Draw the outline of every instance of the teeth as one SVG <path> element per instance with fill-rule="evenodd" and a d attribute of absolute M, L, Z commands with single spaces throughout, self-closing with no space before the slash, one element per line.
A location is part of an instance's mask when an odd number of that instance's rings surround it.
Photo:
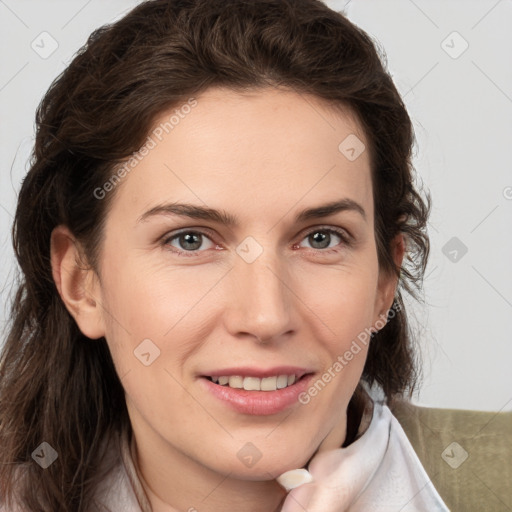
<path fill-rule="evenodd" d="M 261 379 L 253 377 L 245 377 L 243 381 L 243 388 L 246 390 L 253 390 L 260 391 L 261 389 Z"/>
<path fill-rule="evenodd" d="M 229 376 L 229 381 L 228 383 L 229 387 L 233 388 L 237 388 L 239 389 L 243 388 L 243 377 L 239 376 L 231 376 L 230 378 Z"/>
<path fill-rule="evenodd" d="M 232 388 L 241 389 L 252 391 L 274 391 L 278 389 L 282 389 L 288 387 L 296 382 L 296 376 L 292 374 L 293 375 L 281 375 L 263 378 L 235 376 L 227 376 L 211 377 L 213 382 L 220 384 L 218 385 L 228 386 Z"/>
<path fill-rule="evenodd" d="M 288 377 L 287 375 L 281 375 L 277 377 L 277 388 L 280 389 L 287 387 Z"/>
<path fill-rule="evenodd" d="M 262 379 L 261 380 L 261 390 L 264 391 L 275 391 L 277 388 L 277 377 L 267 377 Z"/>

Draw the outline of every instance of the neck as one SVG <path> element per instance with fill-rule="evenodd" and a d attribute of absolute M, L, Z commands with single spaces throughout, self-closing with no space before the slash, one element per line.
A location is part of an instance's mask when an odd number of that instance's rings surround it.
<path fill-rule="evenodd" d="M 139 450 L 137 444 L 133 439 L 132 450 L 134 463 L 140 480 L 150 503 L 151 512 L 214 512 L 220 510 L 224 512 L 237 512 L 241 510 L 248 512 L 275 512 L 279 511 L 286 496 L 286 491 L 273 479 L 265 481 L 252 481 L 235 479 L 225 475 L 220 475 L 203 467 L 199 468 L 188 460 L 182 454 L 176 453 L 172 464 L 161 469 L 152 463 L 153 459 L 147 460 L 144 450 Z M 190 477 L 196 475 L 195 479 Z"/>

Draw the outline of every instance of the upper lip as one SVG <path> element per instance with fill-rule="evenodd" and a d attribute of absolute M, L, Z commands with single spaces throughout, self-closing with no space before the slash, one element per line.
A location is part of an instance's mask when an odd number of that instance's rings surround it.
<path fill-rule="evenodd" d="M 307 373 L 312 373 L 312 370 L 303 367 L 287 366 L 279 366 L 266 369 L 251 367 L 245 366 L 247 367 L 234 367 L 212 370 L 201 374 L 202 376 L 207 377 L 235 376 L 263 378 L 284 375 L 295 375 L 297 380 Z"/>

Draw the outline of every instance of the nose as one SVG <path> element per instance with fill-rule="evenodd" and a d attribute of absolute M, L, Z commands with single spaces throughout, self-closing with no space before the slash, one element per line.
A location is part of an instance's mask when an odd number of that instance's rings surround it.
<path fill-rule="evenodd" d="M 257 341 L 266 343 L 277 341 L 292 330 L 292 321 L 293 295 L 288 283 L 287 275 L 283 262 L 268 251 L 264 251 L 256 260 L 250 263 L 246 261 L 241 257 L 236 258 L 234 267 L 230 273 L 231 284 L 227 301 L 227 306 L 224 311 L 226 327 L 231 334 L 236 337 L 247 336 Z"/>

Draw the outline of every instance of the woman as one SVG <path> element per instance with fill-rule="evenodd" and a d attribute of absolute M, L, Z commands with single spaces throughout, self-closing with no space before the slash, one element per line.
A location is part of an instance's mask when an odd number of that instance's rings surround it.
<path fill-rule="evenodd" d="M 37 135 L 31 168 L 21 187 L 13 232 L 14 247 L 23 275 L 13 308 L 11 329 L 2 354 L 0 398 L 1 493 L 5 510 L 264 511 L 447 510 L 387 405 L 414 388 L 417 370 L 400 287 L 414 296 L 419 291 L 430 248 L 425 230 L 429 209 L 413 185 L 411 159 L 413 133 L 410 118 L 368 35 L 317 0 L 151 0 L 142 3 L 115 24 L 98 29 L 45 96 L 37 112 Z"/>

